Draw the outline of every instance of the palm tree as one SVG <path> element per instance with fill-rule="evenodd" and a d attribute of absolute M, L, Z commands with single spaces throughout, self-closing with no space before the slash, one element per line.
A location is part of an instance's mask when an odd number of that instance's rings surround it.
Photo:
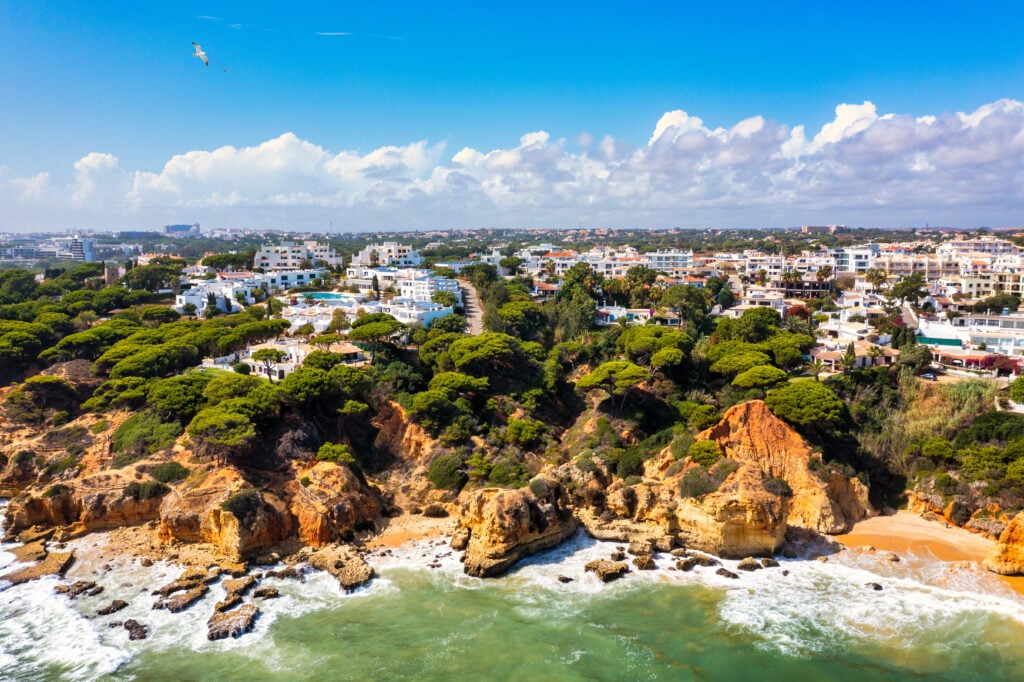
<path fill-rule="evenodd" d="M 872 365 L 876 365 L 878 359 L 884 355 L 884 351 L 881 347 L 877 345 L 873 345 L 868 349 L 868 354 L 872 361 Z"/>
<path fill-rule="evenodd" d="M 834 275 L 834 271 L 832 265 L 825 265 L 817 270 L 815 276 L 818 283 L 823 283 L 832 279 Z"/>
<path fill-rule="evenodd" d="M 884 270 L 880 268 L 871 268 L 865 271 L 865 280 L 872 285 L 873 290 L 877 292 L 882 285 L 887 281 L 887 276 Z"/>
<path fill-rule="evenodd" d="M 814 358 L 807 362 L 805 366 L 808 372 L 814 377 L 815 381 L 819 381 L 819 375 L 825 371 L 825 363 L 819 358 Z"/>

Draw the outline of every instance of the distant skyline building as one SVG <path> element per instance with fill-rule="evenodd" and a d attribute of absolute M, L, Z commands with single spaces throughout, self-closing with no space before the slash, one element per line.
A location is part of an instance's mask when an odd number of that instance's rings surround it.
<path fill-rule="evenodd" d="M 188 235 L 197 235 L 201 234 L 200 224 L 197 222 L 190 225 L 184 224 L 164 225 L 163 230 L 164 234 L 175 236 Z"/>

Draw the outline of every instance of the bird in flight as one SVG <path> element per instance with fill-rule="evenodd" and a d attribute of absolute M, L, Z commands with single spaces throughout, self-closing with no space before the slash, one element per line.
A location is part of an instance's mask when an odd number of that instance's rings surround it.
<path fill-rule="evenodd" d="M 192 44 L 195 48 L 195 52 L 193 56 L 201 59 L 204 63 L 204 65 L 209 66 L 209 61 L 205 52 L 204 52 L 199 44 L 193 41 Z"/>

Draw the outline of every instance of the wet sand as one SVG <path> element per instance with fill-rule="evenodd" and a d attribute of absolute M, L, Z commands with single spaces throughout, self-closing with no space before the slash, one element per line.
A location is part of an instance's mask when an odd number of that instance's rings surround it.
<path fill-rule="evenodd" d="M 454 532 L 457 523 L 451 518 L 431 518 L 420 515 L 405 514 L 388 520 L 388 524 L 379 532 L 365 540 L 365 545 L 367 549 L 386 548 L 396 549 L 406 543 L 429 539 L 433 539 Z"/>
<path fill-rule="evenodd" d="M 933 556 L 943 562 L 957 562 L 964 561 L 980 564 L 994 549 L 996 542 L 983 536 L 955 526 L 946 526 L 944 521 L 923 518 L 909 511 L 902 510 L 891 516 L 879 516 L 860 521 L 846 534 L 835 536 L 835 540 L 849 548 L 872 546 L 878 550 L 899 553 L 910 553 L 923 557 Z M 1024 596 L 1024 576 L 999 576 L 1013 589 Z"/>

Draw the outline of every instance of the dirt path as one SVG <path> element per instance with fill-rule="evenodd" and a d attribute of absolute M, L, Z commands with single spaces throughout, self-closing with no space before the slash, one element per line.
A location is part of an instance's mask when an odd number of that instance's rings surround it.
<path fill-rule="evenodd" d="M 483 314 L 481 305 L 475 289 L 467 280 L 458 280 L 459 287 L 462 293 L 463 303 L 467 319 L 467 324 L 471 335 L 480 335 L 483 331 L 482 316 Z"/>

